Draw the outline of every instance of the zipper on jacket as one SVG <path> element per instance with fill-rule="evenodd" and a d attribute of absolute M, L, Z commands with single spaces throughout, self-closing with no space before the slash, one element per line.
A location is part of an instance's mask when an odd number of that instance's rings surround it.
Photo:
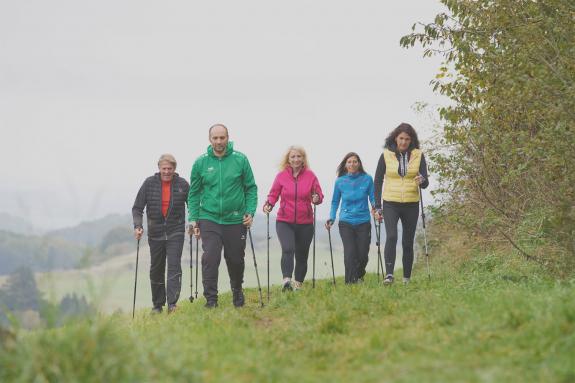
<path fill-rule="evenodd" d="M 223 218 L 223 199 L 222 180 L 222 170 L 221 166 L 222 160 L 221 158 L 218 158 L 219 168 L 219 175 L 220 199 L 220 220 L 224 219 Z"/>
<path fill-rule="evenodd" d="M 294 224 L 297 224 L 297 191 L 298 181 L 299 173 L 297 177 L 294 177 L 295 183 L 295 190 L 294 207 Z"/>
<path fill-rule="evenodd" d="M 167 229 L 167 222 L 173 207 L 174 195 L 174 177 L 172 177 L 170 188 L 170 201 L 167 213 L 165 219 L 164 217 L 164 221 L 165 239 L 168 240 Z"/>

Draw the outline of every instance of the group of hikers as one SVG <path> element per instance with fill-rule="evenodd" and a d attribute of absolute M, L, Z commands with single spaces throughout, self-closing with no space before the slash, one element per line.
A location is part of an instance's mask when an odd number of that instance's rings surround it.
<path fill-rule="evenodd" d="M 193 164 L 189 183 L 175 172 L 177 163 L 173 155 L 163 154 L 158 161 L 159 172 L 147 178 L 139 190 L 132 209 L 135 237 L 139 240 L 143 234 L 143 213 L 146 208 L 148 241 L 151 255 L 150 278 L 154 313 L 161 313 L 167 302 L 169 314 L 176 309 L 180 293 L 182 276 L 181 260 L 186 228 L 186 203 L 188 208 L 188 234 L 202 240 L 203 253 L 201 258 L 203 293 L 207 308 L 218 307 L 218 274 L 222 251 L 227 265 L 234 307 L 242 307 L 245 302 L 242 286 L 245 266 L 244 259 L 247 233 L 257 208 L 257 188 L 249 161 L 243 153 L 235 150 L 226 126 L 217 124 L 209 128 L 210 147 Z M 378 162 L 374 179 L 365 172 L 359 154 L 352 152 L 346 154 L 337 168 L 337 178 L 334 185 L 330 216 L 324 227 L 329 231 L 334 224 L 339 210 L 338 226 L 344 249 L 345 283 L 352 284 L 364 280 L 371 240 L 371 221 L 384 222 L 386 235 L 384 251 L 385 267 L 384 284 L 393 284 L 398 220 L 402 221 L 403 283 L 409 283 L 413 262 L 413 246 L 419 211 L 420 188 L 428 187 L 428 176 L 425 158 L 419 147 L 417 133 L 411 125 L 403 122 L 389 134 Z M 291 146 L 286 151 L 262 209 L 268 215 L 277 207 L 276 229 L 281 248 L 282 291 L 300 290 L 305 280 L 310 245 L 314 235 L 315 209 L 311 206 L 322 204 L 324 197 L 318 178 L 309 167 L 306 152 L 302 147 Z"/>

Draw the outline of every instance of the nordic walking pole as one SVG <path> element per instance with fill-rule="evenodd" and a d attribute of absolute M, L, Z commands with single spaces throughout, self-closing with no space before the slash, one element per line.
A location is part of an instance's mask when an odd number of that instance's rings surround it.
<path fill-rule="evenodd" d="M 193 235 L 190 234 L 189 239 L 190 237 L 190 244 L 189 242 L 190 250 L 190 294 L 189 301 L 192 302 L 194 301 L 193 292 Z"/>
<path fill-rule="evenodd" d="M 316 256 L 316 206 L 314 203 L 313 210 L 313 262 L 312 283 L 312 288 L 315 288 L 315 276 Z"/>
<path fill-rule="evenodd" d="M 132 317 L 134 320 L 135 312 L 136 295 L 137 281 L 138 268 L 139 256 L 139 250 L 140 240 L 138 237 L 137 242 L 137 256 L 136 260 L 135 277 L 134 289 L 133 302 L 133 308 Z"/>
<path fill-rule="evenodd" d="M 195 276 L 196 282 L 195 297 L 197 301 L 198 291 L 198 282 L 199 262 L 199 238 L 196 238 L 196 265 Z"/>
<path fill-rule="evenodd" d="M 269 260 L 270 252 L 270 245 L 269 224 L 269 213 L 266 214 L 267 222 L 267 233 L 266 237 L 267 241 L 267 301 L 269 305 L 270 299 L 270 264 Z"/>
<path fill-rule="evenodd" d="M 378 250 L 377 274 L 378 278 L 378 283 L 380 279 L 380 267 L 383 275 L 384 271 L 382 262 L 381 251 L 381 222 L 377 222 L 374 216 L 373 218 L 375 227 L 376 237 L 376 243 Z"/>
<path fill-rule="evenodd" d="M 380 251 L 379 253 L 380 239 L 378 233 L 378 228 L 376 220 L 374 215 L 373 219 L 375 232 L 376 236 L 376 245 L 378 248 L 378 252 L 377 269 L 377 273 L 378 283 L 380 280 L 380 262 L 379 264 Z"/>
<path fill-rule="evenodd" d="M 427 243 L 426 232 L 425 217 L 424 208 L 421 188 L 419 188 L 420 201 L 421 205 L 421 209 L 422 221 L 424 237 L 425 251 L 426 261 L 429 281 L 431 281 L 430 269 L 429 260 L 428 245 Z"/>
<path fill-rule="evenodd" d="M 251 231 L 251 230 L 248 226 L 248 231 L 250 243 L 252 251 L 254 264 L 258 285 L 259 294 L 260 298 L 260 303 L 261 307 L 264 307 L 263 299 L 260 281 L 257 265 L 255 253 L 253 241 Z"/>
<path fill-rule="evenodd" d="M 382 278 L 384 273 L 383 258 L 381 255 L 381 222 L 379 222 L 378 225 L 378 235 L 377 233 L 378 241 L 378 254 L 379 262 L 382 274 Z"/>
<path fill-rule="evenodd" d="M 331 235 L 331 231 L 330 229 L 326 229 L 328 230 L 328 235 L 330 251 L 331 263 L 332 271 L 333 281 L 334 287 L 336 284 L 336 282 L 334 268 L 333 255 L 332 246 Z"/>

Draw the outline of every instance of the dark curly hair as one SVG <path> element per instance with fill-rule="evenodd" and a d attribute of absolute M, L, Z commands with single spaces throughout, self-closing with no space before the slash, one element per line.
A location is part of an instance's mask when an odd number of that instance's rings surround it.
<path fill-rule="evenodd" d="M 351 157 L 356 157 L 358 161 L 359 164 L 358 173 L 365 173 L 361 160 L 358 154 L 354 152 L 348 152 L 340 163 L 337 168 L 337 176 L 340 177 L 346 174 L 347 174 L 346 164 L 347 160 Z"/>
<path fill-rule="evenodd" d="M 384 147 L 389 150 L 396 151 L 397 149 L 396 139 L 399 134 L 404 133 L 408 134 L 411 138 L 411 142 L 408 148 L 408 152 L 415 148 L 419 149 L 420 145 L 417 134 L 414 128 L 410 124 L 402 123 L 392 131 L 388 136 L 385 141 Z"/>

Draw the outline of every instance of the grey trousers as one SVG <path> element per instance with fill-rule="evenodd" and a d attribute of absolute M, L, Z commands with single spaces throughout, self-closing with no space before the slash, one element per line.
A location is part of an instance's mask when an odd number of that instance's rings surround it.
<path fill-rule="evenodd" d="M 150 248 L 151 261 L 150 270 L 150 279 L 152 295 L 152 300 L 154 307 L 161 307 L 165 305 L 166 300 L 168 304 L 176 304 L 179 298 L 181 287 L 182 270 L 181 269 L 181 258 L 184 241 L 184 234 L 182 231 L 181 235 L 173 235 L 167 240 L 148 240 Z M 166 281 L 166 260 L 168 265 L 167 276 L 167 284 Z"/>
<path fill-rule="evenodd" d="M 198 224 L 201 232 L 203 254 L 201 259 L 202 263 L 202 280 L 204 291 L 204 296 L 208 302 L 217 302 L 218 290 L 218 276 L 221 259 L 222 247 L 224 251 L 224 257 L 227 267 L 230 280 L 230 285 L 232 289 L 242 288 L 245 265 L 244 261 L 247 232 L 247 228 L 242 224 L 223 225 L 207 220 L 200 220 Z"/>

